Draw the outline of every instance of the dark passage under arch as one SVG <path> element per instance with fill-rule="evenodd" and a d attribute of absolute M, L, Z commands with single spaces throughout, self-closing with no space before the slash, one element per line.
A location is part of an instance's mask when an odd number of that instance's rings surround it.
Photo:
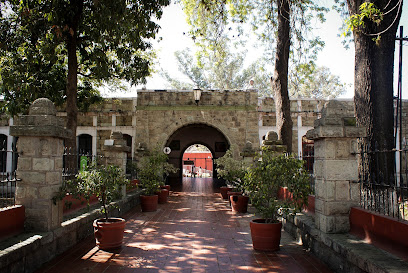
<path fill-rule="evenodd" d="M 182 158 L 186 149 L 192 145 L 199 144 L 206 146 L 211 152 L 214 160 L 224 155 L 230 144 L 225 135 L 215 127 L 205 124 L 196 123 L 181 127 L 172 134 L 166 142 L 166 146 L 171 147 L 171 152 L 169 155 L 169 162 L 179 169 L 177 173 L 170 176 L 169 179 L 173 182 L 182 180 Z M 215 167 L 214 170 L 213 176 L 216 177 Z"/>

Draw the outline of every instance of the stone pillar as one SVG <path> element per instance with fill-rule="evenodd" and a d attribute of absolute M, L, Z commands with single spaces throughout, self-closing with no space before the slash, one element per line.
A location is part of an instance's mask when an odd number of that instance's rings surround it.
<path fill-rule="evenodd" d="M 106 140 L 104 146 L 104 153 L 106 157 L 106 164 L 114 165 L 122 168 L 125 173 L 126 170 L 127 156 L 127 152 L 130 152 L 130 147 L 126 145 L 126 140 L 123 139 L 123 134 L 120 132 L 112 132 L 109 140 Z"/>
<path fill-rule="evenodd" d="M 60 201 L 55 205 L 52 200 L 54 196 L 59 190 L 62 183 L 63 154 L 64 146 L 63 139 L 71 135 L 71 131 L 65 130 L 63 120 L 56 117 L 56 108 L 50 100 L 44 98 L 40 98 L 33 102 L 29 109 L 29 114 L 22 116 L 16 118 L 14 125 L 10 127 L 10 134 L 19 138 L 17 144 L 17 150 L 19 154 L 16 176 L 22 180 L 17 183 L 16 194 L 16 204 L 25 205 L 26 215 L 25 230 L 49 231 L 60 226 L 62 219 L 62 202 Z"/>
<path fill-rule="evenodd" d="M 123 134 L 120 132 L 112 132 L 109 140 L 105 141 L 104 149 L 104 153 L 106 158 L 105 164 L 114 165 L 121 168 L 125 174 L 126 170 L 127 156 L 127 152 L 130 152 L 131 147 L 127 146 L 126 142 L 123 138 Z M 126 195 L 126 188 L 124 188 L 122 194 L 124 198 Z"/>
<path fill-rule="evenodd" d="M 326 233 L 343 233 L 349 231 L 349 212 L 351 207 L 358 205 L 360 196 L 358 180 L 357 143 L 357 138 L 365 136 L 366 132 L 365 128 L 355 126 L 355 119 L 352 112 L 347 110 L 347 106 L 339 101 L 328 101 L 322 111 L 322 117 L 314 122 L 314 129 L 308 131 L 306 135 L 308 139 L 314 140 L 314 153 L 315 159 L 314 164 L 315 186 L 315 221 L 317 228 Z"/>

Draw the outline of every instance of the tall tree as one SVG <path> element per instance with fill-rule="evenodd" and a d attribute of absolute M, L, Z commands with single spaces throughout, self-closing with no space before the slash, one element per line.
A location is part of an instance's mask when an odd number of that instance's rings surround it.
<path fill-rule="evenodd" d="M 25 84 L 33 77 L 45 81 L 50 81 L 48 87 L 51 93 L 53 87 L 57 92 L 61 92 L 61 85 L 60 80 L 65 76 L 66 82 L 65 86 L 67 121 L 66 127 L 73 132 L 73 138 L 66 142 L 67 147 L 76 148 L 76 142 L 78 82 L 90 87 L 97 82 L 107 82 L 117 79 L 124 79 L 133 84 L 144 82 L 149 73 L 150 60 L 146 52 L 151 46 L 147 39 L 155 37 L 159 27 L 154 21 L 154 17 L 160 18 L 162 14 L 162 7 L 169 4 L 169 0 L 120 0 L 116 1 L 104 0 L 95 1 L 91 0 L 56 0 L 52 1 L 32 0 L 1 0 L 1 17 L 0 26 L 2 31 L 0 43 L 2 71 L 8 69 L 7 65 L 20 65 L 20 61 L 26 65 L 21 67 L 19 81 L 12 85 L 3 85 L 3 92 L 15 93 L 24 88 L 35 93 L 35 89 Z M 50 64 L 42 71 L 55 70 L 58 75 L 58 83 L 52 83 L 52 74 L 43 73 L 41 76 L 32 69 L 25 69 L 33 65 L 43 69 L 44 63 Z M 29 51 L 36 52 L 31 58 L 18 59 Z M 2 73 L 1 77 L 3 82 L 8 75 Z"/>
<path fill-rule="evenodd" d="M 347 0 L 347 5 L 349 13 L 349 26 L 353 32 L 355 48 L 355 94 L 354 99 L 357 124 L 366 127 L 368 136 L 362 143 L 366 148 L 373 150 L 375 149 L 391 151 L 394 147 L 393 99 L 393 86 L 394 76 L 393 72 L 395 44 L 396 33 L 400 19 L 402 10 L 402 0 L 380 0 L 373 2 L 367 2 L 363 0 Z M 394 173 L 393 164 L 394 160 L 393 155 L 389 153 L 389 156 L 379 157 L 379 161 L 375 162 L 374 158 L 369 159 L 371 167 L 378 166 L 380 171 L 377 178 L 383 178 L 387 179 Z"/>
<path fill-rule="evenodd" d="M 297 57 L 304 58 L 311 55 L 306 53 L 315 53 L 314 49 L 323 45 L 319 39 L 308 39 L 307 32 L 310 28 L 310 20 L 313 13 L 317 13 L 316 18 L 323 20 L 322 12 L 326 10 L 316 5 L 312 1 L 282 0 L 228 0 L 218 1 L 182 0 L 184 10 L 187 15 L 189 23 L 192 27 L 190 33 L 204 49 L 217 49 L 221 44 L 219 38 L 226 34 L 226 30 L 234 30 L 230 25 L 239 24 L 234 33 L 229 35 L 235 37 L 241 35 L 243 30 L 242 23 L 250 21 L 258 35 L 267 45 L 268 50 L 276 41 L 276 48 L 267 53 L 275 52 L 275 56 L 270 59 L 275 61 L 274 75 L 271 79 L 271 85 L 275 95 L 278 134 L 290 152 L 292 148 L 292 122 L 290 114 L 290 104 L 288 90 L 289 53 L 296 51 Z M 292 51 L 291 46 L 295 45 Z M 227 19 L 229 14 L 231 19 Z"/>
<path fill-rule="evenodd" d="M 279 139 L 282 139 L 283 144 L 287 146 L 287 151 L 292 153 L 292 132 L 293 122 L 291 118 L 290 104 L 288 88 L 288 80 L 289 58 L 291 41 L 290 36 L 290 22 L 291 18 L 290 5 L 290 0 L 276 0 L 277 14 L 277 22 L 276 49 L 275 62 L 274 75 L 271 79 L 272 88 L 275 94 L 274 98 L 276 113 L 276 123 Z"/>

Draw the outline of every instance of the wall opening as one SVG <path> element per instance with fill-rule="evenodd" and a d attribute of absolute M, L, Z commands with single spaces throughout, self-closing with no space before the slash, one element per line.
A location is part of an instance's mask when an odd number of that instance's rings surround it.
<path fill-rule="evenodd" d="M 188 147 L 185 151 L 183 155 L 182 168 L 182 173 L 183 177 L 192 177 L 209 178 L 213 178 L 213 156 L 210 150 L 205 146 L 201 144 L 195 144 Z"/>
<path fill-rule="evenodd" d="M 195 123 L 193 124 L 189 124 L 179 128 L 169 137 L 165 145 L 171 149 L 169 156 L 169 162 L 179 169 L 178 173 L 169 175 L 169 179 L 172 183 L 177 181 L 181 182 L 183 175 L 184 155 L 188 148 L 195 145 L 201 145 L 207 148 L 211 154 L 211 161 L 207 160 L 206 170 L 211 170 L 211 177 L 217 178 L 213 160 L 223 156 L 230 146 L 230 144 L 223 132 L 212 126 L 200 123 Z"/>

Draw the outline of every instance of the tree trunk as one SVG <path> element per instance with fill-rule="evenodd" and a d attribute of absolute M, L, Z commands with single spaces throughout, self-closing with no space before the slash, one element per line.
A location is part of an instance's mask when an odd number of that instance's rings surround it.
<path fill-rule="evenodd" d="M 287 151 L 292 153 L 292 129 L 293 123 L 291 118 L 289 94 L 288 93 L 288 68 L 289 62 L 290 40 L 290 8 L 288 0 L 277 0 L 278 14 L 278 28 L 277 39 L 274 76 L 271 80 L 272 88 L 275 94 L 274 98 L 276 110 L 276 123 L 279 139 L 282 139 L 283 144 L 287 146 Z"/>
<path fill-rule="evenodd" d="M 357 125 L 367 127 L 367 138 L 360 140 L 362 148 L 369 150 L 390 151 L 394 148 L 394 137 L 393 78 L 394 62 L 395 37 L 401 12 L 396 8 L 384 17 L 383 21 L 378 25 L 367 20 L 365 22 L 365 27 L 354 32 L 355 54 L 355 96 L 354 96 Z M 381 152 L 374 154 L 367 154 L 360 163 L 360 169 L 366 177 L 370 179 L 372 183 L 391 183 L 394 172 L 394 153 L 388 152 Z M 384 12 L 397 5 L 398 0 L 381 0 L 374 3 Z M 348 5 L 350 16 L 359 12 L 359 7 L 365 1 L 359 0 L 348 0 Z M 386 30 L 385 32 L 380 34 L 380 39 L 377 43 L 372 39 L 376 37 L 368 35 L 383 32 L 381 31 Z"/>
<path fill-rule="evenodd" d="M 78 71 L 77 48 L 78 44 L 77 35 L 78 35 L 77 30 L 83 10 L 83 0 L 78 0 L 76 1 L 72 1 L 72 10 L 75 12 L 73 17 L 67 19 L 69 30 L 66 36 L 68 63 L 68 70 L 66 90 L 67 99 L 66 103 L 67 121 L 66 126 L 72 133 L 72 137 L 65 140 L 65 145 L 68 151 L 72 156 L 66 157 L 66 167 L 72 170 L 76 170 L 78 166 L 76 142 L 77 120 L 78 107 L 77 106 L 77 91 L 78 79 L 77 75 Z"/>
<path fill-rule="evenodd" d="M 77 154 L 76 150 L 76 141 L 77 119 L 77 111 L 78 113 L 77 104 L 77 71 L 78 67 L 76 51 L 76 36 L 68 37 L 67 45 L 68 55 L 68 70 L 66 90 L 67 98 L 66 103 L 67 121 L 66 126 L 72 133 L 72 137 L 65 140 L 65 145 L 70 156 L 67 157 L 66 160 L 67 167 L 71 170 L 76 169 Z"/>

